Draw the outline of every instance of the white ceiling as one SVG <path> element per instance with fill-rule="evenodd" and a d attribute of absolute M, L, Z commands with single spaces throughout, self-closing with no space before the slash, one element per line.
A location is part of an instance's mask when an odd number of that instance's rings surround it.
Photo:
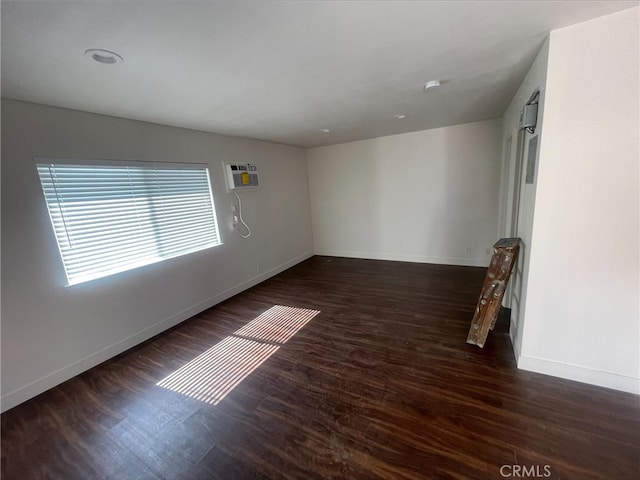
<path fill-rule="evenodd" d="M 311 147 L 501 117 L 549 31 L 637 5 L 638 1 L 393 1 L 248 1 L 239 2 L 134 0 L 128 1 L 48 1 L 2 1 L 2 93 L 4 97 L 195 129 Z M 126 61 L 117 65 L 99 65 L 83 55 L 88 48 L 102 48 L 118 52 Z M 430 79 L 439 79 L 444 84 L 436 91 L 423 92 L 422 85 Z M 395 119 L 394 114 L 407 114 L 407 119 Z"/>

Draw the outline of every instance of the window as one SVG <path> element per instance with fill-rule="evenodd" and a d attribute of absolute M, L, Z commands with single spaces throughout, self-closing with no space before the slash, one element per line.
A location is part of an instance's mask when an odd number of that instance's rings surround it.
<path fill-rule="evenodd" d="M 107 162 L 67 161 L 36 158 L 37 168 L 50 216 L 69 284 L 76 284 L 212 247 L 221 244 L 207 167 L 199 164 L 160 164 L 141 162 Z"/>

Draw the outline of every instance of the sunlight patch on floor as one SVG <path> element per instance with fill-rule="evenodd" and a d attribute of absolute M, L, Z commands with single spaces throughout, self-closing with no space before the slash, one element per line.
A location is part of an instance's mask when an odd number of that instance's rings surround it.
<path fill-rule="evenodd" d="M 216 405 L 231 391 L 274 353 L 320 312 L 315 310 L 276 305 L 264 312 L 247 324 L 165 378 L 160 381 L 156 385 L 211 404 Z"/>
<path fill-rule="evenodd" d="M 319 311 L 276 305 L 263 313 L 243 327 L 235 332 L 235 335 L 247 338 L 252 338 L 258 341 L 264 341 L 284 344 L 315 316 Z"/>

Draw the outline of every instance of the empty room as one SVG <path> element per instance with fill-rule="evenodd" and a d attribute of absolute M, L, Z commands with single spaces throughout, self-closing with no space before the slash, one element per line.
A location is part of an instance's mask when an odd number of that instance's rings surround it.
<path fill-rule="evenodd" d="M 526 478 L 623 480 L 640 478 L 640 2 L 636 0 L 373 1 L 3 0 L 1 4 L 1 475 L 2 480 L 183 479 L 479 479 Z"/>

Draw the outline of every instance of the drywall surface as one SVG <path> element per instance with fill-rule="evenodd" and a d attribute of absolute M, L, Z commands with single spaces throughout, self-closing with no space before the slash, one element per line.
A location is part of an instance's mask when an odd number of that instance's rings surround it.
<path fill-rule="evenodd" d="M 527 301 L 527 285 L 530 257 L 533 246 L 531 242 L 536 194 L 537 179 L 535 174 L 532 183 L 526 183 L 526 167 L 529 142 L 533 137 L 538 136 L 538 142 L 544 141 L 543 129 L 546 79 L 549 44 L 546 40 L 502 118 L 502 145 L 511 147 L 508 152 L 503 152 L 503 163 L 501 183 L 501 196 L 500 213 L 503 230 L 499 232 L 499 237 L 517 237 L 521 239 L 519 256 L 517 266 L 511 276 L 509 288 L 503 304 L 511 309 L 511 318 L 510 333 L 516 357 L 519 358 L 522 339 L 523 312 Z M 523 131 L 522 161 L 519 169 L 517 164 L 519 144 L 518 137 L 521 110 L 535 91 L 539 91 L 537 125 L 533 134 Z M 536 159 L 538 164 L 540 151 L 538 147 Z"/>
<path fill-rule="evenodd" d="M 59 383 L 312 255 L 312 240 L 305 152 L 299 148 L 156 125 L 26 103 L 2 100 L 2 408 L 7 409 Z M 223 245 L 68 288 L 33 160 L 36 155 L 56 157 L 205 163 L 209 166 L 217 214 Z M 232 228 L 231 203 L 236 198 L 226 193 L 222 161 L 255 163 L 260 169 L 261 189 L 243 193 L 243 213 L 254 234 L 244 241 Z"/>
<path fill-rule="evenodd" d="M 639 228 L 639 131 L 639 88 L 640 76 L 639 7 L 551 32 L 544 116 L 544 134 L 541 145 L 524 327 L 519 367 L 623 390 L 640 393 Z"/>
<path fill-rule="evenodd" d="M 500 120 L 487 121 L 310 149 L 307 154 L 315 253 L 325 255 L 447 264 L 487 266 L 489 258 L 487 251 L 496 240 L 498 196 L 500 165 Z"/>

